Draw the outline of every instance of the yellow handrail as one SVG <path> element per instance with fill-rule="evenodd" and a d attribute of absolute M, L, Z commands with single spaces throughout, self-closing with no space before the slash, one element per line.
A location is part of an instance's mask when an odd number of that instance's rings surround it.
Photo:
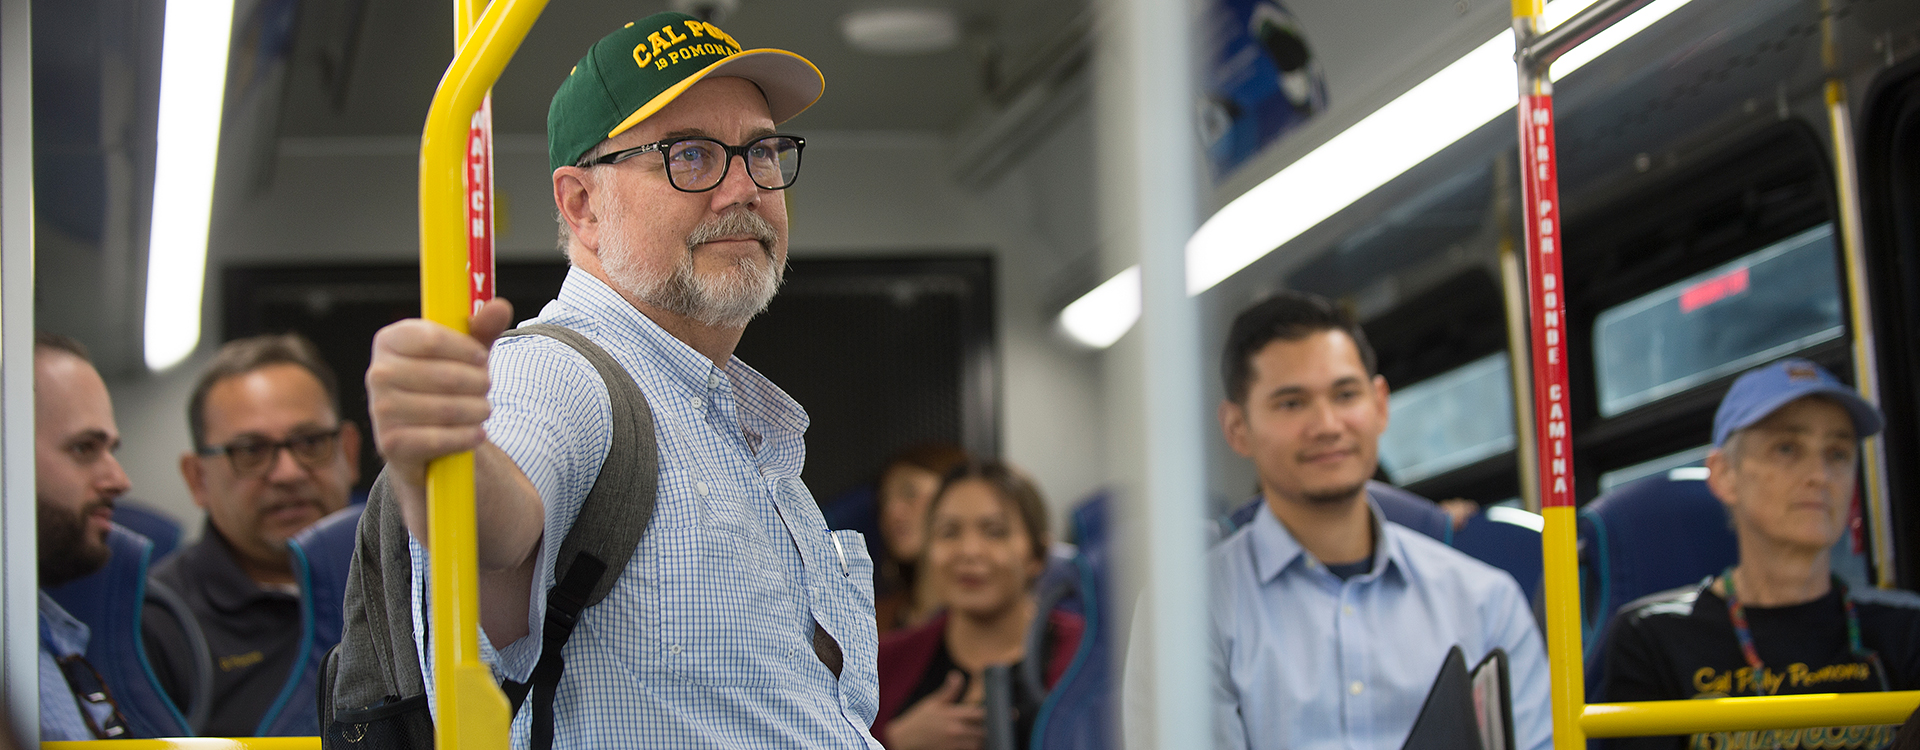
<path fill-rule="evenodd" d="M 320 737 L 243 737 L 239 738 L 181 738 L 134 740 L 54 741 L 41 742 L 41 750 L 319 750 Z"/>
<path fill-rule="evenodd" d="M 421 282 L 423 317 L 464 333 L 468 331 L 469 302 L 463 171 L 470 118 L 546 5 L 546 0 L 495 0 L 472 26 L 435 93 L 421 140 L 420 173 Z M 505 699 L 479 654 L 479 613 L 472 453 L 468 452 L 440 458 L 430 464 L 427 480 L 429 524 L 436 742 L 438 750 L 508 746 L 510 717 Z"/>
<path fill-rule="evenodd" d="M 1818 694 L 1594 704 L 1585 705 L 1580 723 L 1587 737 L 1622 737 L 1689 734 L 1704 732 L 1900 724 L 1920 705 L 1920 690 L 1876 693 Z"/>
<path fill-rule="evenodd" d="M 1580 750 L 1588 737 L 1619 737 L 1900 723 L 1920 705 L 1920 691 L 1772 696 L 1595 704 L 1585 704 L 1577 555 L 1576 512 L 1568 488 L 1571 484 L 1571 464 L 1553 464 L 1568 436 L 1564 423 L 1552 426 L 1554 402 L 1564 403 L 1564 357 L 1551 347 L 1566 340 L 1553 329 L 1565 322 L 1563 303 L 1553 292 L 1566 286 L 1560 278 L 1557 175 L 1551 89 L 1544 65 L 1524 54 L 1518 56 L 1520 89 L 1518 118 L 1528 253 L 1537 428 L 1541 460 L 1535 467 L 1543 499 L 1543 579 L 1555 749 Z M 1544 0 L 1513 0 L 1514 30 L 1519 48 L 1526 51 L 1538 35 Z"/>

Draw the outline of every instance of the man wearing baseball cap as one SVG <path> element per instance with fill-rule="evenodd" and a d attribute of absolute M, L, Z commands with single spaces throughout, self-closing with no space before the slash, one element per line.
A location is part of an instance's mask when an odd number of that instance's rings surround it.
<path fill-rule="evenodd" d="M 878 702 L 870 566 L 859 539 L 832 536 L 801 479 L 807 414 L 780 389 L 731 354 L 746 324 L 765 307 L 780 285 L 789 242 L 783 190 L 797 179 L 804 140 L 774 129 L 818 99 L 824 82 L 814 65 L 789 51 L 744 48 L 721 29 L 685 14 L 661 13 L 628 24 L 595 43 L 559 86 L 548 113 L 550 161 L 562 246 L 573 266 L 558 296 L 532 321 L 572 328 L 608 351 L 639 386 L 650 406 L 658 448 L 657 497 L 651 525 L 606 599 L 585 610 L 563 650 L 565 667 L 553 701 L 553 745 L 560 747 L 878 747 L 867 733 Z M 484 654 L 507 680 L 525 681 L 540 658 L 545 603 L 559 548 L 602 466 L 609 458 L 612 419 L 607 386 L 586 359 L 562 342 L 536 335 L 493 341 L 511 319 L 508 304 L 496 300 L 478 311 L 469 337 L 418 319 L 397 323 L 378 333 L 367 378 L 375 436 L 414 539 L 425 540 L 424 471 L 429 459 L 461 450 L 475 450 Z M 516 747 L 528 746 L 530 719 L 523 710 L 513 726 Z M 416 545 L 413 576 L 423 581 L 426 559 Z"/>
<path fill-rule="evenodd" d="M 1629 603 L 1614 619 L 1605 648 L 1600 701 L 1626 701 L 1920 689 L 1920 598 L 1907 591 L 1851 590 L 1830 571 L 1830 551 L 1846 531 L 1855 489 L 1860 439 L 1880 432 L 1884 421 L 1878 410 L 1813 362 L 1789 358 L 1749 372 L 1737 379 L 1715 413 L 1713 447 L 1707 458 L 1710 491 L 1725 505 L 1738 542 L 1739 562 L 1716 577 Z M 1825 728 L 1776 732 L 1727 732 L 1615 742 L 1617 747 L 1686 747 L 1881 748 L 1892 739 L 1894 726 Z"/>

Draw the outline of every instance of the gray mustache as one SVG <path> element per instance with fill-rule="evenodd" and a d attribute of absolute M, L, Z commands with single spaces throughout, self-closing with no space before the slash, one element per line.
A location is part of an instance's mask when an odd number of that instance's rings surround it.
<path fill-rule="evenodd" d="M 686 245 L 690 253 L 697 246 L 723 237 L 743 235 L 751 236 L 761 244 L 763 250 L 771 257 L 771 246 L 779 239 L 776 230 L 766 219 L 747 209 L 738 208 L 698 226 L 687 236 Z"/>

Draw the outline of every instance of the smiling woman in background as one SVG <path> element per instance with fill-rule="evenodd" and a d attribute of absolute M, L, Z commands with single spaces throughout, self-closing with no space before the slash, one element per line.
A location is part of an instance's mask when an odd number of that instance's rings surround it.
<path fill-rule="evenodd" d="M 1049 687 L 1060 678 L 1078 645 L 1084 624 L 1078 615 L 1051 611 L 1040 655 L 1025 654 L 1026 635 L 1038 611 L 1029 590 L 1045 567 L 1049 542 L 1045 506 L 1033 482 L 1013 467 L 997 461 L 970 462 L 948 475 L 928 509 L 924 559 L 928 581 L 942 592 L 948 609 L 925 624 L 883 640 L 879 650 L 880 706 L 873 734 L 893 750 L 978 748 L 983 744 L 983 669 L 993 665 L 1018 665 L 1031 658 L 1043 659 L 1044 677 Z M 1023 747 L 1041 696 L 1027 695 L 1020 681 L 1014 679 L 1015 735 Z"/>

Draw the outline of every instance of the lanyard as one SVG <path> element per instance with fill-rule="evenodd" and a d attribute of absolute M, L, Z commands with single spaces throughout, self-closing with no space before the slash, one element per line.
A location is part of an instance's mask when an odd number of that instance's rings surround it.
<path fill-rule="evenodd" d="M 1765 667 L 1758 654 L 1750 629 L 1744 608 L 1737 595 L 1733 578 L 1733 566 L 1728 566 L 1721 577 L 1725 587 L 1730 620 L 1746 661 L 1753 671 L 1756 688 L 1764 684 Z M 1843 606 L 1847 629 L 1849 651 L 1856 657 L 1865 660 L 1879 681 L 1881 691 L 1891 690 L 1876 652 L 1863 646 L 1860 633 L 1859 620 L 1855 604 L 1842 581 L 1834 576 L 1832 583 L 1838 590 Z"/>

